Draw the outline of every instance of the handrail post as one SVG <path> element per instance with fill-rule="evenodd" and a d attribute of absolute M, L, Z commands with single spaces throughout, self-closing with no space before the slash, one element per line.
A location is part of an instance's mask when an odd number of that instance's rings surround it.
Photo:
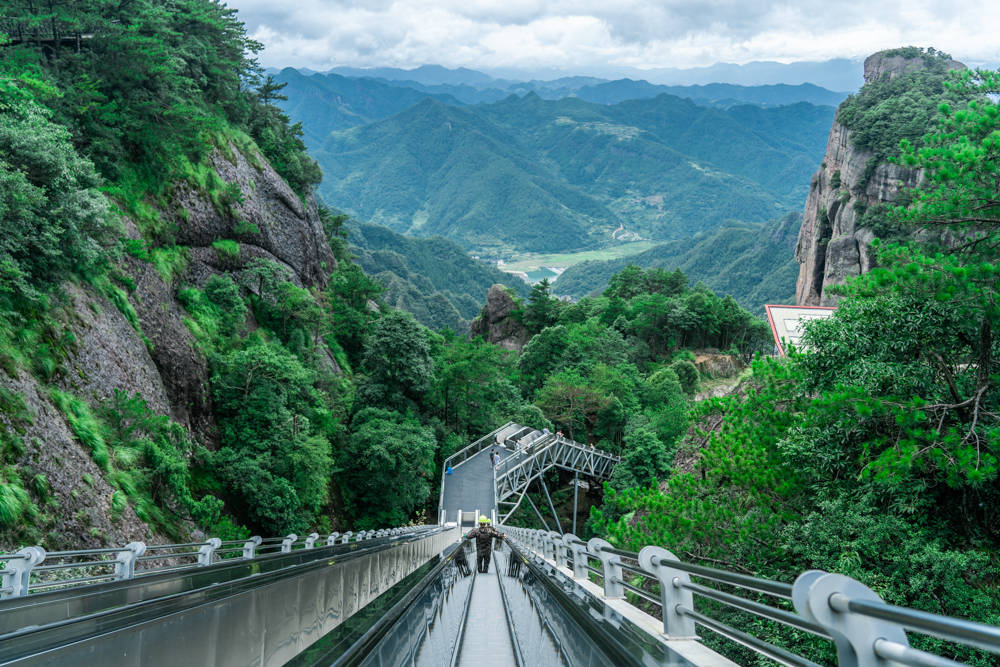
<path fill-rule="evenodd" d="M 136 559 L 145 553 L 146 549 L 146 545 L 142 542 L 132 542 L 125 546 L 123 550 L 117 552 L 114 564 L 114 580 L 123 580 L 132 579 L 134 575 Z"/>
<path fill-rule="evenodd" d="M 308 535 L 305 541 L 305 549 L 313 549 L 317 540 L 319 539 L 319 533 L 313 532 Z"/>
<path fill-rule="evenodd" d="M 358 542 L 362 541 L 362 540 L 366 539 L 367 533 L 367 531 L 361 531 L 355 535 L 353 541 Z"/>
<path fill-rule="evenodd" d="M 326 544 L 327 546 L 331 546 L 336 544 L 336 540 L 340 534 L 339 532 L 333 532 L 327 537 Z"/>
<path fill-rule="evenodd" d="M 340 537 L 342 545 L 343 544 L 347 544 L 350 540 L 351 536 L 353 535 L 353 531 L 347 531 L 342 535 Z"/>
<path fill-rule="evenodd" d="M 242 558 L 245 560 L 253 559 L 256 555 L 256 551 L 262 543 L 262 538 L 259 536 L 252 536 L 243 544 L 243 553 Z"/>
<path fill-rule="evenodd" d="M 554 554 L 554 560 L 557 567 L 566 567 L 566 551 L 562 536 L 560 533 L 551 530 L 549 534 L 551 538 Z"/>
<path fill-rule="evenodd" d="M 199 548 L 197 561 L 198 565 L 204 567 L 212 564 L 214 552 L 221 546 L 221 538 L 210 538 Z"/>
<path fill-rule="evenodd" d="M 543 532 L 538 536 L 542 547 L 542 558 L 548 560 L 553 560 L 554 552 L 554 544 L 550 532 Z"/>
<path fill-rule="evenodd" d="M 573 579 L 587 579 L 588 573 L 587 567 L 586 545 L 579 540 L 573 533 L 568 533 L 563 536 L 563 542 L 569 549 L 573 557 Z"/>
<path fill-rule="evenodd" d="M 895 643 L 908 648 L 909 644 L 903 627 L 891 622 L 854 613 L 848 608 L 851 600 L 860 600 L 884 603 L 881 597 L 865 585 L 847 576 L 816 570 L 810 570 L 800 575 L 793 584 L 793 603 L 797 612 L 806 619 L 824 628 L 832 637 L 837 648 L 839 667 L 879 667 L 886 662 L 876 654 L 875 644 L 880 640 Z"/>
<path fill-rule="evenodd" d="M 8 560 L 1 579 L 3 589 L 10 589 L 0 593 L 0 599 L 26 596 L 29 590 L 31 569 L 45 560 L 46 553 L 43 548 L 35 546 L 20 549 L 16 554 L 22 557 Z"/>
<path fill-rule="evenodd" d="M 673 639 L 692 639 L 697 637 L 695 623 L 693 619 L 676 611 L 679 605 L 689 609 L 694 610 L 693 593 L 681 585 L 690 582 L 689 574 L 670 566 L 671 562 L 681 562 L 674 554 L 667 550 L 657 546 L 646 546 L 638 553 L 638 561 L 641 568 L 655 575 L 659 582 L 660 587 L 664 634 Z"/>
<path fill-rule="evenodd" d="M 601 561 L 604 587 L 604 597 L 610 599 L 619 599 L 624 597 L 624 591 L 620 558 L 617 554 L 613 554 L 605 550 L 613 547 L 610 543 L 600 538 L 593 538 L 587 542 L 588 549 Z"/>
<path fill-rule="evenodd" d="M 294 544 L 298 539 L 297 535 L 293 533 L 288 535 L 282 540 L 280 553 L 290 553 Z"/>

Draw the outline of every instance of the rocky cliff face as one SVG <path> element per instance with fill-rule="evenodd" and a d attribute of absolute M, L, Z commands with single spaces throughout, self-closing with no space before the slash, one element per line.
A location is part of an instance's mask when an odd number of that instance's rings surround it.
<path fill-rule="evenodd" d="M 511 313 L 517 308 L 516 303 L 503 284 L 494 284 L 487 293 L 487 302 L 480 314 L 471 324 L 471 336 L 484 338 L 488 341 L 496 344 L 504 349 L 519 351 L 526 343 L 528 339 L 528 334 L 522 323 L 512 317 Z"/>
<path fill-rule="evenodd" d="M 835 121 L 830 132 L 825 155 L 820 170 L 812 177 L 794 258 L 801 265 L 796 287 L 796 304 L 801 305 L 836 305 L 838 297 L 828 292 L 827 288 L 844 282 L 849 278 L 871 270 L 872 262 L 871 243 L 875 236 L 871 229 L 858 225 L 864 212 L 872 206 L 893 203 L 901 193 L 917 184 L 920 175 L 915 171 L 885 162 L 876 163 L 874 153 L 853 145 L 850 129 Z M 893 78 L 925 67 L 923 58 L 908 58 L 877 53 L 865 60 L 865 83 L 886 77 Z M 951 61 L 951 69 L 965 68 L 961 63 Z"/>
<path fill-rule="evenodd" d="M 66 301 L 56 317 L 73 338 L 60 372 L 48 384 L 93 406 L 119 391 L 143 397 L 153 412 L 167 415 L 189 428 L 197 440 L 212 447 L 215 434 L 208 387 L 208 363 L 185 322 L 186 312 L 176 296 L 179 286 L 200 286 L 213 274 L 227 272 L 237 276 L 255 258 L 269 259 L 285 267 L 290 279 L 301 285 L 324 285 L 336 262 L 325 237 L 314 200 L 302 201 L 261 156 L 246 156 L 233 146 L 214 152 L 210 165 L 226 183 L 237 185 L 241 196 L 228 209 L 220 211 L 206 194 L 181 184 L 162 216 L 175 224 L 178 243 L 187 246 L 188 268 L 168 284 L 150 263 L 126 255 L 118 268 L 136 287 L 127 297 L 128 304 L 114 304 L 90 286 L 65 285 Z M 44 474 L 52 493 L 41 509 L 40 534 L 0 534 L 0 551 L 44 538 L 49 549 L 122 545 L 133 540 L 168 542 L 167 536 L 154 535 L 129 504 L 119 513 L 112 512 L 111 501 L 114 490 L 55 402 L 51 389 L 23 371 L 12 377 L 0 371 L 0 386 L 24 401 L 24 415 L 0 410 L 0 420 L 18 431 L 24 448 L 15 463 L 25 481 Z M 210 245 L 218 239 L 238 239 L 241 248 L 237 257 L 223 257 Z M 126 234 L 137 239 L 139 230 L 126 220 Z M 137 323 L 122 314 L 134 308 Z"/>

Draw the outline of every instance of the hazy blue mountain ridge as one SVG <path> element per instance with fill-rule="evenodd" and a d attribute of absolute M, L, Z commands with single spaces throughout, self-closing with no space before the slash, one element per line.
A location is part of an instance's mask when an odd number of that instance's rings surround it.
<path fill-rule="evenodd" d="M 651 98 L 663 93 L 689 99 L 702 106 L 732 106 L 738 104 L 755 104 L 765 106 L 778 106 L 806 102 L 813 104 L 836 107 L 847 97 L 849 93 L 833 91 L 808 83 L 796 85 L 781 84 L 750 86 L 722 83 L 715 83 L 703 85 L 656 85 L 644 80 L 621 79 L 582 87 L 575 91 L 575 95 L 585 100 L 603 104 L 614 104 L 627 100 Z"/>
<path fill-rule="evenodd" d="M 461 103 L 456 99 L 445 95 L 398 86 L 367 78 L 352 78 L 331 74 L 314 74 L 307 76 L 292 68 L 285 68 L 274 77 L 278 82 L 288 84 L 280 93 L 289 99 L 278 104 L 295 121 L 302 123 L 307 146 L 311 149 L 319 147 L 330 132 L 352 128 L 392 116 L 430 97 L 454 104 Z"/>

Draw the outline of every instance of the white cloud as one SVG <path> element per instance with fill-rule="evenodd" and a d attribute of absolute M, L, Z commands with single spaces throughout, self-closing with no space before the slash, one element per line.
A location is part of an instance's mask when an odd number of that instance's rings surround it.
<path fill-rule="evenodd" d="M 1000 21 L 1000 3 L 987 0 L 955 0 L 950 3 L 925 0 L 882 0 L 876 3 L 853 0 L 702 0 L 439 0 L 303 0 L 278 6 L 271 0 L 233 0 L 252 36 L 267 45 L 260 59 L 267 66 L 303 66 L 321 70 L 337 65 L 410 67 L 432 62 L 448 66 L 551 68 L 585 71 L 588 67 L 626 66 L 643 68 L 700 66 L 720 62 L 823 60 L 837 57 L 858 58 L 880 49 L 910 44 L 933 46 L 969 63 L 1000 62 L 1000 44 L 994 36 Z"/>

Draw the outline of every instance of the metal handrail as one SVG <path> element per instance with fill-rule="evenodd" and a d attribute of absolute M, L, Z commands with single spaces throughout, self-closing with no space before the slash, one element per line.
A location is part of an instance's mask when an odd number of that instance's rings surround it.
<path fill-rule="evenodd" d="M 852 599 L 838 593 L 831 596 L 829 600 L 830 606 L 839 611 L 845 610 L 871 618 L 888 621 L 922 633 L 951 641 L 959 641 L 995 653 L 1000 653 L 1000 627 L 992 626 L 962 619 L 958 619 L 867 600 Z"/>
<path fill-rule="evenodd" d="M 710 629 L 719 634 L 779 663 L 791 667 L 821 667 L 819 664 L 787 651 L 755 636 L 741 631 L 729 625 L 685 607 L 681 606 L 676 610 L 681 614 L 690 618 L 700 625 Z"/>
<path fill-rule="evenodd" d="M 207 566 L 219 561 L 222 555 L 242 552 L 245 559 L 276 555 L 280 551 L 328 545 L 325 541 L 317 545 L 318 535 L 314 533 L 300 539 L 296 535 L 223 541 L 213 538 L 205 541 L 148 546 L 138 541 L 125 546 L 62 551 L 46 553 L 41 547 L 27 547 L 16 553 L 0 556 L 0 560 L 7 562 L 7 568 L 0 570 L 0 599 L 23 597 L 35 591 L 93 583 L 97 581 L 121 580 Z M 352 541 L 407 534 L 419 527 L 409 526 L 377 531 L 365 531 L 330 534 L 328 538 L 341 538 L 350 534 Z M 93 573 L 96 567 L 98 573 L 67 579 L 52 579 L 38 580 L 38 575 L 53 574 L 67 570 L 89 570 Z M 114 556 L 114 558 L 78 561 L 70 560 L 90 556 Z M 163 562 L 160 566 L 144 567 L 152 561 Z M 138 571 L 136 566 L 142 564 L 142 569 Z"/>
<path fill-rule="evenodd" d="M 675 638 L 696 638 L 695 626 L 701 626 L 785 665 L 815 667 L 815 663 L 694 610 L 693 595 L 833 641 L 842 667 L 879 663 L 884 660 L 922 667 L 954 667 L 962 663 L 909 647 L 905 629 L 1000 654 L 1000 627 L 886 604 L 872 590 L 847 576 L 816 570 L 805 572 L 790 584 L 683 562 L 659 547 L 647 547 L 637 553 L 619 549 L 598 538 L 585 543 L 574 535 L 507 526 L 505 530 L 513 541 L 541 558 L 568 570 L 574 579 L 586 582 L 593 573 L 603 579 L 603 584 L 591 583 L 591 587 L 602 587 L 607 603 L 631 604 L 621 598 L 626 590 L 652 605 L 661 612 L 665 635 Z M 689 581 L 690 575 L 757 593 L 762 593 L 793 600 L 794 612 Z M 625 581 L 624 571 L 658 582 L 661 601 L 654 600 L 655 593 Z M 598 569 L 590 564 L 591 560 L 601 561 Z M 623 563 L 622 557 L 639 564 Z"/>
<path fill-rule="evenodd" d="M 702 596 L 736 609 L 749 612 L 761 617 L 803 630 L 827 639 L 832 639 L 829 633 L 820 626 L 806 620 L 793 612 L 776 608 L 708 587 L 686 582 L 679 585 L 684 588 Z"/>

